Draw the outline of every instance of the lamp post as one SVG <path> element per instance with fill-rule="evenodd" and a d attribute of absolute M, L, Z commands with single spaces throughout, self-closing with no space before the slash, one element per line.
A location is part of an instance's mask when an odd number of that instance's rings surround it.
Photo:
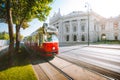
<path fill-rule="evenodd" d="M 89 45 L 89 9 L 90 11 L 89 6 L 90 8 L 89 3 L 85 3 L 85 7 L 87 7 L 87 12 L 88 24 L 88 47 Z"/>

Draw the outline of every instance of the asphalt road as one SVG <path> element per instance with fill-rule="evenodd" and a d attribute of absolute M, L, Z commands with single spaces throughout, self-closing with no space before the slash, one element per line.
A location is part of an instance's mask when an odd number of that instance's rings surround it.
<path fill-rule="evenodd" d="M 102 74 L 105 75 L 104 72 L 106 70 L 107 70 L 113 74 L 108 75 L 107 73 L 107 77 L 108 76 L 119 78 L 120 74 L 120 50 L 118 49 L 114 49 L 100 48 L 92 47 L 84 46 L 80 46 L 76 45 L 78 46 L 70 46 L 64 47 L 60 47 L 60 54 L 57 56 L 62 57 L 68 59 L 66 58 L 71 58 L 67 60 L 71 60 L 73 63 L 79 61 L 78 63 L 81 61 L 83 63 L 85 62 L 88 68 L 95 70 L 93 69 L 97 67 L 98 67 L 105 70 L 103 72 Z M 93 67 L 94 68 L 90 68 L 91 64 Z M 74 61 L 74 59 L 76 60 L 78 61 Z"/>

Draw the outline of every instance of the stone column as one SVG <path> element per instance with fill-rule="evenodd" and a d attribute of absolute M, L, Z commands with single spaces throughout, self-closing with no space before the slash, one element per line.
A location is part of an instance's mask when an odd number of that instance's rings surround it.
<path fill-rule="evenodd" d="M 69 36 L 70 38 L 70 42 L 73 42 L 72 35 L 72 21 L 69 21 L 70 26 L 69 30 L 70 30 L 69 34 L 70 32 L 70 36 Z"/>
<path fill-rule="evenodd" d="M 81 41 L 80 33 L 81 33 L 80 21 L 81 20 L 77 20 L 78 25 L 77 28 L 77 32 L 78 36 L 77 34 L 79 42 Z"/>

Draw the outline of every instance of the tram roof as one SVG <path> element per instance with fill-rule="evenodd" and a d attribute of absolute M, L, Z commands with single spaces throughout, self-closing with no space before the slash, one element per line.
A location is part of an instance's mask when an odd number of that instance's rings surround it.
<path fill-rule="evenodd" d="M 58 29 L 53 26 L 47 28 L 47 32 L 58 32 Z"/>

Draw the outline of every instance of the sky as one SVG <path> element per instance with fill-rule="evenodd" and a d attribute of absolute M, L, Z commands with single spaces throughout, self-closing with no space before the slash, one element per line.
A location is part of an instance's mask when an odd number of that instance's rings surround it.
<path fill-rule="evenodd" d="M 115 17 L 119 15 L 120 15 L 120 0 L 53 0 L 55 1 L 51 4 L 49 5 L 53 8 L 52 9 L 46 21 L 44 21 L 49 23 L 49 18 L 53 16 L 54 13 L 58 12 L 59 8 L 60 9 L 61 15 L 66 15 L 70 13 L 70 12 L 77 11 L 87 11 L 87 8 L 85 6 L 87 2 L 89 4 L 89 8 L 93 11 L 102 16 L 106 18 Z M 40 27 L 41 27 L 43 22 L 38 21 L 38 19 L 35 19 L 31 22 L 29 22 L 30 27 L 26 29 L 25 30 L 21 29 L 21 34 L 25 36 L 28 36 L 29 35 Z M 6 24 L 0 23 L 0 31 L 4 31 L 8 30 L 6 26 L 8 25 Z"/>
<path fill-rule="evenodd" d="M 73 11 L 85 11 L 88 9 L 85 8 L 85 4 L 88 3 L 90 8 L 91 9 L 102 16 L 108 18 L 112 16 L 115 17 L 113 16 L 118 16 L 120 13 L 120 8 L 119 10 L 120 6 L 120 0 L 57 0 L 52 4 L 53 10 L 51 11 L 52 13 L 50 14 L 52 14 L 57 11 L 58 11 L 59 7 L 61 11 L 61 14 L 65 15 L 68 14 Z"/>

